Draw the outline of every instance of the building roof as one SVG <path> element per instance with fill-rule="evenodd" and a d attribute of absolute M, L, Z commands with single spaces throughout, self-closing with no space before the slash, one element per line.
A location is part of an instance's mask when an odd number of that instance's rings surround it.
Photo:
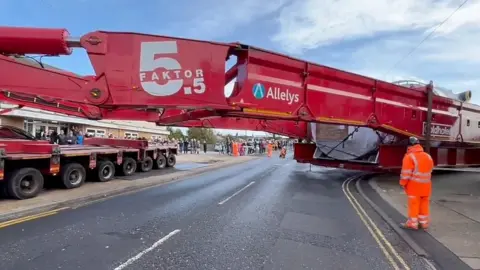
<path fill-rule="evenodd" d="M 122 129 L 132 131 L 153 133 L 160 135 L 168 135 L 169 131 L 163 126 L 158 126 L 154 123 L 139 121 L 106 120 L 97 121 L 76 117 L 66 115 L 32 108 L 25 107 L 21 109 L 16 109 L 2 115 L 9 116 L 22 117 L 45 121 L 50 121 L 65 122 L 69 123 L 87 125 L 95 127 Z M 0 103 L 0 109 L 16 108 L 15 105 L 4 103 Z"/>

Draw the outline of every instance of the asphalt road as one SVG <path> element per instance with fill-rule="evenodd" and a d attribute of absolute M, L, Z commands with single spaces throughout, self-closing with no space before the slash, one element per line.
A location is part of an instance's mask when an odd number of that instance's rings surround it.
<path fill-rule="evenodd" d="M 387 259 L 345 196 L 341 187 L 342 183 L 352 172 L 316 169 L 309 172 L 309 165 L 297 164 L 292 159 L 281 160 L 275 157 L 260 159 L 211 172 L 184 180 L 132 194 L 115 197 L 102 202 L 64 211 L 52 216 L 26 222 L 0 229 L 0 270 L 66 269 L 249 269 L 392 269 Z M 412 269 L 426 269 L 421 261 L 383 225 L 386 235 Z M 378 217 L 373 217 L 376 222 L 382 222 Z"/>

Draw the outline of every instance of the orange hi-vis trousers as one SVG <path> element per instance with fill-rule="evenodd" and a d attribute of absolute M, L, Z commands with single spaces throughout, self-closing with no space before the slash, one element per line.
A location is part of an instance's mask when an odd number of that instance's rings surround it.
<path fill-rule="evenodd" d="M 427 228 L 429 224 L 430 204 L 430 197 L 426 196 L 422 197 L 418 196 L 408 196 L 408 216 L 410 224 L 407 225 L 418 226 L 419 223 L 423 228 Z"/>

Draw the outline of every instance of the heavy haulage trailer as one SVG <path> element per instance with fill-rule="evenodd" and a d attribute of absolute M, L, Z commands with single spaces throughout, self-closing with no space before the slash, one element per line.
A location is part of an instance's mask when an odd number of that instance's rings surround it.
<path fill-rule="evenodd" d="M 317 142 L 295 144 L 294 156 L 297 161 L 327 166 L 369 170 L 396 170 L 400 168 L 408 136 L 417 136 L 431 154 L 437 167 L 451 168 L 480 165 L 479 137 L 480 133 L 480 106 L 468 103 L 472 93 L 468 91 L 457 95 L 446 93 L 432 83 L 422 84 L 407 81 L 391 83 L 312 63 L 238 43 L 220 43 L 135 33 L 96 31 L 75 39 L 64 29 L 0 27 L 0 88 L 2 101 L 91 119 L 115 119 L 152 121 L 162 125 L 223 127 L 263 130 Z M 69 55 L 75 47 L 85 49 L 96 73 L 89 76 L 82 76 L 29 61 L 30 55 Z M 322 134 L 318 126 L 332 123 L 349 131 L 346 137 L 333 143 L 317 137 Z M 234 80 L 233 93 L 226 98 L 223 87 Z M 368 142 L 367 146 L 359 148 L 358 136 Z M 226 70 L 226 63 L 232 66 Z"/>
<path fill-rule="evenodd" d="M 59 180 L 64 188 L 69 189 L 80 187 L 87 179 L 105 182 L 112 180 L 116 174 L 127 176 L 134 174 L 136 171 L 147 172 L 153 169 L 161 169 L 174 166 L 176 162 L 177 147 L 172 145 L 151 145 L 147 141 L 98 138 L 88 138 L 84 140 L 85 145 L 55 145 L 45 141 L 37 140 L 23 131 L 13 127 L 0 126 L 0 181 L 2 188 L 2 193 L 16 199 L 27 199 L 37 196 L 44 186 L 45 181 Z"/>

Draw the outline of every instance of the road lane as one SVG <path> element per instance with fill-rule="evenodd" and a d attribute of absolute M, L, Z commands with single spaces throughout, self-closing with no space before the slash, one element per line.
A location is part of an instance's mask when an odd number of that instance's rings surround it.
<path fill-rule="evenodd" d="M 308 172 L 308 165 L 296 164 L 292 159 L 265 158 L 204 174 L 185 181 L 181 181 L 139 192 L 118 197 L 44 218 L 0 229 L 0 269 L 112 269 L 124 265 L 126 269 L 260 269 L 390 269 L 387 260 L 343 194 L 340 184 L 353 173 L 334 170 Z M 174 231 L 178 231 L 164 241 L 160 241 Z M 130 258 L 137 258 L 126 266 Z M 410 262 L 416 258 L 407 258 Z"/>
<path fill-rule="evenodd" d="M 108 269 L 121 258 L 127 257 L 135 250 L 140 249 L 154 239 L 158 240 L 165 234 L 170 232 L 169 228 L 177 224 L 182 224 L 183 220 L 196 213 L 196 209 L 211 205 L 215 205 L 222 199 L 249 183 L 249 179 L 256 179 L 269 172 L 262 165 L 270 160 L 255 160 L 248 163 L 221 169 L 185 180 L 165 185 L 136 193 L 120 196 L 98 203 L 68 211 L 64 211 L 56 215 L 4 228 L 0 232 L 0 269 L 56 269 L 60 266 L 64 269 L 69 269 L 73 266 L 90 266 L 94 269 Z"/>
<path fill-rule="evenodd" d="M 390 269 L 387 261 L 371 236 L 346 200 L 341 190 L 341 181 L 353 173 L 331 171 L 324 174 L 308 173 L 305 166 L 279 165 L 276 170 L 219 208 L 212 206 L 207 208 L 192 222 L 193 226 L 183 228 L 181 233 L 158 249 L 146 255 L 129 269 L 261 269 L 355 269 Z"/>
<path fill-rule="evenodd" d="M 180 232 L 180 230 L 176 229 L 165 236 L 146 249 L 143 250 L 120 265 L 115 268 L 114 270 L 121 270 L 129 266 L 134 263 L 147 253 L 150 252 L 161 245 L 170 238 L 176 234 Z"/>
<path fill-rule="evenodd" d="M 237 191 L 233 194 L 225 199 L 218 203 L 218 205 L 222 205 L 227 202 L 235 196 L 239 194 L 246 189 L 252 185 L 256 183 L 253 181 L 251 182 Z"/>

